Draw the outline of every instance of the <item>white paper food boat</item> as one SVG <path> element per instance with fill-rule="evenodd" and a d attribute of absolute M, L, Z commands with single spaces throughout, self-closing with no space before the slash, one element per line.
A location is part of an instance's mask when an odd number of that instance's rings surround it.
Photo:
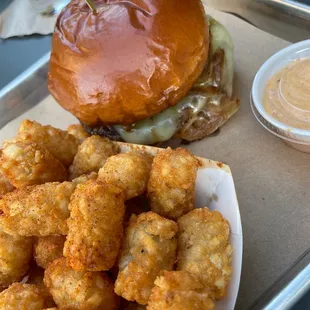
<path fill-rule="evenodd" d="M 239 207 L 232 175 L 229 166 L 218 162 L 202 158 L 197 158 L 201 161 L 196 181 L 196 208 L 207 206 L 212 210 L 218 210 L 229 221 L 231 229 L 231 244 L 233 248 L 232 263 L 232 275 L 227 296 L 222 301 L 216 302 L 216 310 L 230 310 L 234 309 L 238 293 L 241 273 L 243 244 L 242 229 Z M 0 142 L 11 139 L 16 135 L 20 122 L 24 119 L 34 120 L 45 125 L 48 124 L 63 129 L 67 128 L 70 124 L 77 123 L 77 119 L 50 99 L 48 97 L 46 100 L 10 122 L 0 130 Z M 119 143 L 122 152 L 127 152 L 134 149 L 141 149 L 152 154 L 155 154 L 162 149 L 153 147 L 123 143 Z"/>
<path fill-rule="evenodd" d="M 242 233 L 242 227 L 238 203 L 233 180 L 230 168 L 225 164 L 199 157 L 198 157 L 200 164 L 196 181 L 195 198 L 195 203 L 197 208 L 208 206 L 212 210 L 217 210 L 229 221 L 231 230 L 231 243 L 233 248 L 232 263 L 232 277 L 230 282 L 227 296 L 222 301 L 216 302 L 216 310 L 229 310 L 233 309 L 237 298 L 241 273 L 243 244 Z M 139 149 L 155 155 L 155 154 L 162 149 L 153 147 L 137 145 L 126 143 L 119 143 L 122 152 L 126 152 Z"/>

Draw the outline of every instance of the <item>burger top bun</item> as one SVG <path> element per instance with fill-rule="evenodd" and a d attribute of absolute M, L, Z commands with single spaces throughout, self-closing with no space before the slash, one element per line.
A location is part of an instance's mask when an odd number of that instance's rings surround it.
<path fill-rule="evenodd" d="M 93 13 L 84 0 L 72 0 L 59 15 L 53 37 L 48 84 L 50 92 L 60 104 L 87 125 L 94 126 L 101 124 L 131 124 L 154 115 L 177 103 L 189 90 L 201 73 L 208 57 L 209 33 L 201 0 L 93 0 L 97 10 Z"/>

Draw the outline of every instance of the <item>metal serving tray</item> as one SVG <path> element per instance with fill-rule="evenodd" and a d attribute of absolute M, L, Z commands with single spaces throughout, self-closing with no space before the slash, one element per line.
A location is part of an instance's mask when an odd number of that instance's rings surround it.
<path fill-rule="evenodd" d="M 277 36 L 281 37 L 289 41 L 294 42 L 310 37 L 310 0 L 302 0 L 298 1 L 290 0 L 204 0 L 205 3 L 223 11 L 232 13 L 248 21 L 258 27 Z M 42 101 L 48 94 L 46 83 L 46 75 L 48 66 L 49 54 L 47 54 L 15 80 L 6 87 L 0 91 L 0 129 L 10 121 L 28 110 Z M 270 310 L 279 309 L 288 309 L 306 293 L 310 288 L 310 248 L 273 284 L 259 297 L 250 308 L 255 310 L 266 309 Z M 251 296 L 246 296 L 240 295 L 240 299 L 246 299 Z"/>
<path fill-rule="evenodd" d="M 48 68 L 49 52 L 30 68 L 2 90 L 0 92 L 0 129 L 13 119 L 19 116 L 42 101 L 48 94 L 46 77 Z M 267 310 L 284 309 L 288 309 L 305 294 L 310 287 L 310 248 L 297 261 L 261 296 L 257 300 L 250 308 L 254 310 L 269 309 Z M 242 298 L 246 298 L 244 295 Z"/>

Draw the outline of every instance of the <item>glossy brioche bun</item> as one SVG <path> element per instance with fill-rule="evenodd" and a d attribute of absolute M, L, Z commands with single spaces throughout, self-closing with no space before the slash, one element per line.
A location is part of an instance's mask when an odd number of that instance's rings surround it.
<path fill-rule="evenodd" d="M 73 0 L 59 15 L 53 37 L 48 84 L 50 92 L 60 104 L 87 125 L 94 126 L 102 124 L 130 124 L 154 115 L 177 103 L 189 90 L 202 71 L 208 56 L 209 40 L 209 32 L 203 7 L 200 0 L 93 0 L 97 8 L 97 16 L 93 13 L 83 0 Z"/>

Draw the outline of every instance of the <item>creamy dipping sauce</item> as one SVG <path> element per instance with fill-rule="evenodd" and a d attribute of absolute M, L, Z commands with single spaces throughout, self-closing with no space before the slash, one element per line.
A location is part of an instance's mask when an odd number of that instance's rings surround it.
<path fill-rule="evenodd" d="M 263 100 L 265 111 L 279 121 L 289 126 L 301 129 L 310 130 L 310 58 L 307 58 L 294 61 L 271 78 L 268 82 L 265 91 Z"/>

